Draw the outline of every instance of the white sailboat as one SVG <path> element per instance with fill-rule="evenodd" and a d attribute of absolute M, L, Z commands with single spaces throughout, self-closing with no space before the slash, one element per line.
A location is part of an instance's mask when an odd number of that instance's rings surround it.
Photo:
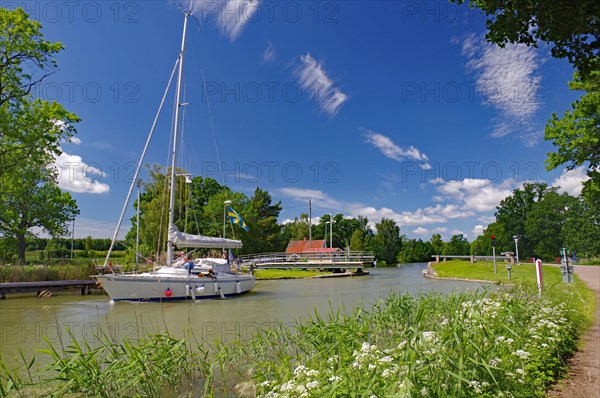
<path fill-rule="evenodd" d="M 167 260 L 165 265 L 157 267 L 151 272 L 124 274 L 114 273 L 94 276 L 106 291 L 113 301 L 152 301 L 175 300 L 195 300 L 207 298 L 222 298 L 247 292 L 255 286 L 255 278 L 251 275 L 232 271 L 227 260 L 215 259 L 199 259 L 185 263 L 182 258 L 174 260 L 174 247 L 238 249 L 242 247 L 242 242 L 237 240 L 195 235 L 180 232 L 174 222 L 176 162 L 180 109 L 182 104 L 181 90 L 187 21 L 192 11 L 185 11 L 181 49 L 159 109 L 138 165 L 109 250 L 103 265 L 107 266 L 136 181 L 157 122 L 158 116 L 163 105 L 176 69 L 178 69 L 176 92 L 177 105 L 175 110 L 170 185 L 169 214 L 169 226 L 167 248 Z"/>

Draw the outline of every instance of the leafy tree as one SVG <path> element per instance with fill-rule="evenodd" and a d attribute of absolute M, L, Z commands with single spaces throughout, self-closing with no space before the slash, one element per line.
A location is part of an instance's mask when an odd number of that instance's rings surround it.
<path fill-rule="evenodd" d="M 528 240 L 532 247 L 535 255 L 547 261 L 552 261 L 556 257 L 560 256 L 561 249 L 564 245 L 563 226 L 567 218 L 566 214 L 570 207 L 574 206 L 577 201 L 577 199 L 567 194 L 558 194 L 554 188 L 545 193 L 544 197 L 532 208 L 528 215 L 525 225 Z"/>
<path fill-rule="evenodd" d="M 59 142 L 68 139 L 76 132 L 72 124 L 79 120 L 77 116 L 67 111 L 58 103 L 39 100 L 33 101 L 30 93 L 33 88 L 56 71 L 57 67 L 52 57 L 63 49 L 63 45 L 58 42 L 54 43 L 44 40 L 40 23 L 29 19 L 27 14 L 20 8 L 12 11 L 0 7 L 0 176 L 10 172 L 25 162 L 33 161 L 37 164 L 48 164 L 52 159 L 52 154 L 57 155 L 61 153 Z"/>
<path fill-rule="evenodd" d="M 0 194 L 0 229 L 6 238 L 14 238 L 17 244 L 18 257 L 21 263 L 25 263 L 26 238 L 34 235 L 31 229 L 37 227 L 55 237 L 66 233 L 68 229 L 68 224 L 79 212 L 76 204 L 69 193 L 61 191 L 48 174 L 51 174 L 50 170 L 43 168 L 32 168 L 24 164 L 18 174 L 10 173 L 2 177 L 2 190 Z"/>
<path fill-rule="evenodd" d="M 382 218 L 381 222 L 376 224 L 377 233 L 371 241 L 372 250 L 374 251 L 375 257 L 383 260 L 389 264 L 394 263 L 401 249 L 401 244 L 400 229 L 393 220 L 384 218 Z"/>
<path fill-rule="evenodd" d="M 450 241 L 444 246 L 443 254 L 448 255 L 469 255 L 470 251 L 470 245 L 466 238 L 462 234 L 458 234 L 452 236 Z"/>
<path fill-rule="evenodd" d="M 587 78 L 582 78 L 579 74 L 575 73 L 575 80 L 569 84 L 571 89 L 586 92 L 579 100 L 572 104 L 572 110 L 567 110 L 561 119 L 555 113 L 546 126 L 545 133 L 545 139 L 551 141 L 557 148 L 555 152 L 549 153 L 546 162 L 548 170 L 554 169 L 563 164 L 567 164 L 567 169 L 571 170 L 577 166 L 585 165 L 590 179 L 584 183 L 584 194 L 595 202 L 596 206 L 600 207 L 600 71 L 594 70 Z"/>
<path fill-rule="evenodd" d="M 20 261 L 25 262 L 25 239 L 33 234 L 31 228 L 38 227 L 54 236 L 66 232 L 66 225 L 78 212 L 75 202 L 68 193 L 61 192 L 57 185 L 57 174 L 48 168 L 60 152 L 60 142 L 71 138 L 76 131 L 73 125 L 80 118 L 66 110 L 59 103 L 32 99 L 31 90 L 45 78 L 56 71 L 56 63 L 51 57 L 63 49 L 62 43 L 54 43 L 44 40 L 39 22 L 29 20 L 28 15 L 20 8 L 12 11 L 0 7 L 0 233 L 16 242 Z"/>
<path fill-rule="evenodd" d="M 537 47 L 538 42 L 552 44 L 551 54 L 556 58 L 567 58 L 574 67 L 586 75 L 595 68 L 595 61 L 600 55 L 600 41 L 598 37 L 600 26 L 600 2 L 591 0 L 533 0 L 529 1 L 513 0 L 469 0 L 470 5 L 479 8 L 487 17 L 486 25 L 488 30 L 486 37 L 488 41 L 495 43 L 502 47 L 509 43 L 521 43 L 531 46 Z M 461 5 L 466 0 L 450 0 Z"/>
<path fill-rule="evenodd" d="M 444 242 L 443 241 L 440 234 L 432 234 L 432 236 L 430 242 L 432 246 L 433 254 L 434 255 L 438 255 L 443 254 L 446 243 Z"/>
<path fill-rule="evenodd" d="M 352 234 L 350 241 L 350 250 L 353 251 L 362 251 L 366 250 L 367 246 L 366 238 L 363 232 L 359 229 L 356 229 Z"/>
<path fill-rule="evenodd" d="M 505 232 L 503 224 L 496 222 L 492 222 L 494 223 L 489 224 L 482 235 L 478 236 L 471 244 L 470 254 L 475 255 L 492 255 L 493 251 L 491 241 L 491 236 L 495 236 L 497 241 L 499 236 L 505 237 L 509 235 Z M 504 251 L 514 251 L 511 249 L 509 249 L 507 243 L 505 242 L 504 246 L 506 250 Z M 497 250 L 498 255 L 502 250 Z M 499 249 L 498 243 L 496 243 L 497 249 Z"/>
<path fill-rule="evenodd" d="M 433 248 L 431 242 L 424 242 L 420 239 L 418 240 L 410 239 L 403 242 L 402 249 L 398 257 L 398 262 L 405 263 L 418 262 L 422 262 L 431 261 L 431 257 L 433 252 Z"/>
<path fill-rule="evenodd" d="M 293 222 L 286 224 L 285 228 L 289 231 L 290 240 L 301 240 L 305 238 L 309 239 L 309 218 L 308 214 L 302 213 L 300 217 L 296 217 Z"/>
<path fill-rule="evenodd" d="M 577 253 L 580 258 L 585 257 L 600 257 L 600 227 L 600 215 L 596 208 L 592 206 L 586 199 L 580 197 L 578 200 L 571 203 L 569 209 L 566 214 L 566 219 L 564 223 L 562 232 L 566 246 L 573 252 Z"/>
<path fill-rule="evenodd" d="M 530 212 L 543 197 L 548 190 L 547 184 L 543 183 L 525 183 L 523 188 L 514 190 L 512 195 L 502 200 L 497 207 L 496 216 L 496 222 L 501 225 L 496 234 L 496 250 L 501 252 L 504 251 L 514 251 L 514 243 L 513 236 L 517 235 L 521 237 L 519 245 L 520 256 L 524 258 L 530 257 L 534 255 L 534 242 L 529 235 L 526 230 L 525 224 Z"/>
<path fill-rule="evenodd" d="M 273 251 L 276 248 L 281 247 L 280 239 L 281 227 L 277 222 L 279 214 L 282 209 L 281 203 L 272 204 L 272 199 L 269 193 L 257 187 L 254 194 L 249 201 L 245 211 L 241 214 L 250 230 L 245 236 L 243 240 L 243 253 L 261 253 Z"/>

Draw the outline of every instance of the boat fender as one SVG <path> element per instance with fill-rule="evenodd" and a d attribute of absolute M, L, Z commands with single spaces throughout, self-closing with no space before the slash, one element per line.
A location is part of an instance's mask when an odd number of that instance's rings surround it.
<path fill-rule="evenodd" d="M 215 281 L 214 286 L 214 293 L 217 294 L 219 293 L 219 290 L 220 288 L 217 281 L 216 283 Z"/>
<path fill-rule="evenodd" d="M 241 284 L 238 280 L 236 283 L 235 290 L 237 294 L 241 294 Z"/>
<path fill-rule="evenodd" d="M 186 297 L 191 295 L 190 289 L 190 285 L 186 284 L 185 287 L 185 291 Z"/>
<path fill-rule="evenodd" d="M 167 288 L 164 293 L 166 297 L 171 297 L 172 295 L 172 290 L 169 288 Z"/>
<path fill-rule="evenodd" d="M 198 286 L 197 288 L 196 286 L 196 291 L 197 293 L 201 293 L 204 292 L 204 288 L 205 290 L 204 286 Z"/>

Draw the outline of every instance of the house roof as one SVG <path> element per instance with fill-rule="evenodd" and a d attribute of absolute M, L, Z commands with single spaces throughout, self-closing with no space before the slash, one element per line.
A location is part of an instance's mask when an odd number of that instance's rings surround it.
<path fill-rule="evenodd" d="M 338 248 L 310 248 L 305 251 L 305 252 L 312 253 L 328 253 L 341 252 L 342 250 Z"/>
<path fill-rule="evenodd" d="M 314 240 L 310 241 L 306 239 L 302 240 L 290 241 L 286 249 L 286 253 L 301 253 L 310 251 L 314 249 L 321 249 L 326 248 L 325 240 Z"/>

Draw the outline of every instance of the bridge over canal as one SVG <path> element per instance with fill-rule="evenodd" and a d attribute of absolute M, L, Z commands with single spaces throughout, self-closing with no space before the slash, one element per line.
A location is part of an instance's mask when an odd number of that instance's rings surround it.
<path fill-rule="evenodd" d="M 373 252 L 359 251 L 340 251 L 327 253 L 319 252 L 293 253 L 278 252 L 280 253 L 265 253 L 239 256 L 243 265 L 251 267 L 255 269 L 327 269 L 338 270 L 342 272 L 347 269 L 355 269 L 360 272 L 364 267 L 372 267 L 375 261 Z"/>

